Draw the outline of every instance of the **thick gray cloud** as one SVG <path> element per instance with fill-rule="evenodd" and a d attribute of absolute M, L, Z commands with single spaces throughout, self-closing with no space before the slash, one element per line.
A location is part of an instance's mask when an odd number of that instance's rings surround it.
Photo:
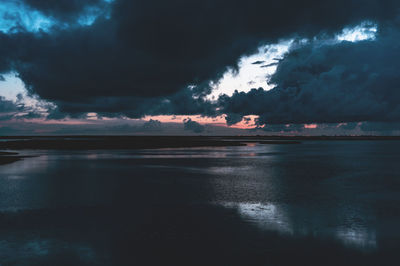
<path fill-rule="evenodd" d="M 393 123 L 381 122 L 364 122 L 366 123 L 361 123 L 360 126 L 359 126 L 362 131 L 371 133 L 372 132 L 378 132 L 386 134 L 391 133 L 394 131 L 400 131 L 400 122 Z"/>
<path fill-rule="evenodd" d="M 113 117 L 126 116 L 132 118 L 140 118 L 144 115 L 175 115 L 179 114 L 192 115 L 201 114 L 209 116 L 214 116 L 217 114 L 215 105 L 203 97 L 197 96 L 200 95 L 191 88 L 186 88 L 169 96 L 159 97 L 138 97 L 130 96 L 124 97 L 106 96 L 90 98 L 83 102 L 76 102 L 72 101 L 64 102 L 56 100 L 55 102 L 59 104 L 57 108 L 51 111 L 50 118 L 64 118 L 66 114 L 75 117 L 82 117 L 82 115 L 90 110 L 97 112 L 101 116 Z"/>
<path fill-rule="evenodd" d="M 299 133 L 303 131 L 304 129 L 304 125 L 294 124 L 286 125 L 282 125 L 276 124 L 278 125 L 265 125 L 257 129 L 261 129 L 266 132 L 283 133 Z"/>
<path fill-rule="evenodd" d="M 2 96 L 0 96 L 0 120 L 3 124 L 7 120 L 14 119 L 19 120 L 23 119 L 42 118 L 44 117 L 43 111 L 39 107 L 45 108 L 47 104 L 43 103 L 38 103 L 36 107 L 36 105 L 28 105 L 25 103 L 23 95 L 19 94 L 18 93 L 16 101 L 9 100 Z"/>
<path fill-rule="evenodd" d="M 151 119 L 150 120 L 144 123 L 142 127 L 143 129 L 143 131 L 163 131 L 162 124 L 159 120 L 155 120 Z"/>
<path fill-rule="evenodd" d="M 188 118 L 183 121 L 184 129 L 185 130 L 189 131 L 193 131 L 195 133 L 201 133 L 205 131 L 205 127 L 199 123 Z"/>
<path fill-rule="evenodd" d="M 1 96 L 0 97 L 0 113 L 5 113 L 14 112 L 18 111 L 18 108 L 15 102 L 8 100 Z"/>
<path fill-rule="evenodd" d="M 91 26 L 79 27 L 55 27 L 48 32 L 31 33 L 22 30 L 11 34 L 0 33 L 0 73 L 16 71 L 32 93 L 38 94 L 41 98 L 55 102 L 59 107 L 58 112 L 77 114 L 87 112 L 99 112 L 109 116 L 122 114 L 133 117 L 139 117 L 148 114 L 197 114 L 213 115 L 211 104 L 201 97 L 210 90 L 206 86 L 209 80 L 218 80 L 228 67 L 236 68 L 239 57 L 255 51 L 259 45 L 276 41 L 280 38 L 294 36 L 311 37 L 321 33 L 330 34 L 340 30 L 345 26 L 354 25 L 366 19 L 387 24 L 397 15 L 400 3 L 393 0 L 369 0 L 365 1 L 351 0 L 322 1 L 312 0 L 295 1 L 291 0 L 274 1 L 256 0 L 239 1 L 209 0 L 167 0 L 116 0 L 110 4 L 110 17 L 100 15 Z M 26 4 L 61 22 L 76 19 L 89 8 L 102 6 L 105 2 L 100 0 L 65 1 L 25 0 Z M 187 85 L 200 84 L 197 88 L 188 91 Z"/>
<path fill-rule="evenodd" d="M 220 100 L 223 112 L 229 114 L 227 121 L 233 117 L 238 120 L 237 115 L 259 114 L 258 124 L 282 124 L 333 123 L 367 121 L 394 122 L 400 121 L 400 60 L 399 32 L 395 30 L 389 33 L 382 33 L 374 40 L 369 40 L 355 43 L 349 42 L 343 42 L 334 44 L 318 41 L 297 47 L 291 51 L 279 62 L 277 70 L 270 80 L 276 87 L 269 91 L 262 89 L 254 89 L 247 93 L 237 91 L 232 97 L 224 96 Z"/>
<path fill-rule="evenodd" d="M 24 115 L 34 115 L 35 112 L 32 110 L 27 110 L 30 108 L 26 108 L 23 104 L 9 100 L 1 96 L 0 95 L 0 121 L 8 120 L 14 118 L 16 114 L 17 114 L 21 112 L 29 112 Z"/>

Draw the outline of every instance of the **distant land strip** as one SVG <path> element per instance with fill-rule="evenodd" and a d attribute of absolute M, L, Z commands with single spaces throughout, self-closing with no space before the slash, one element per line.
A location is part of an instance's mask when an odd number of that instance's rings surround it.
<path fill-rule="evenodd" d="M 308 141 L 313 140 L 317 141 L 322 140 L 342 141 L 353 140 L 400 140 L 400 136 L 39 136 L 6 136 L 0 138 L 0 150 L 16 150 L 31 149 L 52 150 L 56 149 L 65 150 L 83 150 L 116 149 L 147 149 L 170 148 L 210 147 L 237 146 L 243 146 L 247 143 L 274 144 L 299 144 L 303 141 Z"/>

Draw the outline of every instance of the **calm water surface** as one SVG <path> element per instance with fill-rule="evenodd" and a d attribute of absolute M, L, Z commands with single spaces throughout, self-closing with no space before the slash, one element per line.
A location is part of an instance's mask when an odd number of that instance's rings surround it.
<path fill-rule="evenodd" d="M 23 154 L 36 156 L 12 164 L 0 166 L 0 265 L 212 265 L 398 265 L 400 249 L 400 141 L 310 141 L 297 145 L 268 145 L 250 144 L 245 147 L 199 148 L 124 151 L 20 151 Z"/>

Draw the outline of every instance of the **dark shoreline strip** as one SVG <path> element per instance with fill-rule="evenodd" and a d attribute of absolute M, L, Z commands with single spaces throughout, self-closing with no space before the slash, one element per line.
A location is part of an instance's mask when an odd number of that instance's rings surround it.
<path fill-rule="evenodd" d="M 95 137 L 90 139 L 82 139 L 78 138 L 66 139 L 53 138 L 47 139 L 36 138 L 22 141 L 9 141 L 0 142 L 0 149 L 9 150 L 21 150 L 25 149 L 42 150 L 109 150 L 149 149 L 172 148 L 213 147 L 238 146 L 243 146 L 247 145 L 239 141 L 229 141 L 221 139 L 209 138 L 166 137 L 131 137 L 111 137 L 99 138 Z"/>
<path fill-rule="evenodd" d="M 9 156 L 18 155 L 18 153 L 14 152 L 6 152 L 0 151 L 0 156 Z"/>
<path fill-rule="evenodd" d="M 259 144 L 274 144 L 272 145 L 277 144 L 301 144 L 301 142 L 299 141 L 294 141 L 290 140 L 288 141 L 280 140 L 282 141 L 276 140 L 277 141 L 272 140 L 270 141 L 258 141 Z"/>
<path fill-rule="evenodd" d="M 32 156 L 18 156 L 19 153 L 13 152 L 8 152 L 0 151 L 0 165 L 10 164 L 21 160 L 25 158 L 34 157 Z"/>

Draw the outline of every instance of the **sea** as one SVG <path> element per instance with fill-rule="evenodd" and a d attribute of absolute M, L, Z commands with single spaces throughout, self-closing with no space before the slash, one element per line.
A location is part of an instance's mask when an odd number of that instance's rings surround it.
<path fill-rule="evenodd" d="M 309 141 L 294 145 L 249 143 L 245 146 L 135 150 L 95 150 L 91 151 L 57 150 L 21 150 L 16 152 L 28 157 L 16 162 L 0 166 L 0 265 L 222 265 L 399 265 L 400 257 L 400 141 Z"/>

